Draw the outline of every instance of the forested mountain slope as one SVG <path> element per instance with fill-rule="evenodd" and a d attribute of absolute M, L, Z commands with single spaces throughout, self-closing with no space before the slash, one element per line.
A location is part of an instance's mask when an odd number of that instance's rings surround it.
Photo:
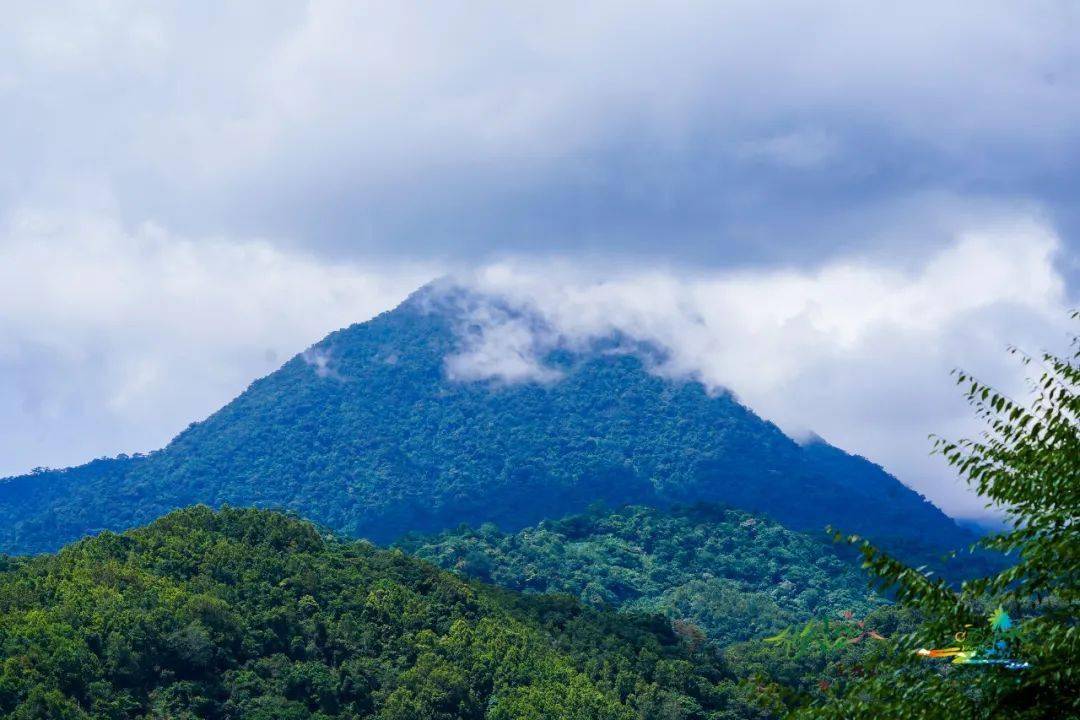
<path fill-rule="evenodd" d="M 433 536 L 405 538 L 400 547 L 442 567 L 516 591 L 571 594 L 590 604 L 666 615 L 670 620 L 691 623 L 704 632 L 705 638 L 721 646 L 768 635 L 815 618 L 839 619 L 846 611 L 860 618 L 882 602 L 873 597 L 854 557 L 841 557 L 835 547 L 748 513 L 711 506 L 681 507 L 668 510 L 636 506 L 610 511 L 601 509 L 505 534 L 489 524 L 476 529 L 464 527 Z"/>
<path fill-rule="evenodd" d="M 343 543 L 325 538 L 312 525 L 272 511 L 194 508 L 170 514 L 146 528 L 84 540 L 56 554 L 13 560 L 0 558 L 0 717 L 60 720 L 115 720 L 141 718 L 268 720 L 395 719 L 503 719 L 630 720 L 634 718 L 748 718 L 733 696 L 735 685 L 708 649 L 689 650 L 662 618 L 634 617 L 593 610 L 567 599 L 517 595 L 468 582 L 397 551 L 379 550 L 364 542 Z"/>
<path fill-rule="evenodd" d="M 0 482 L 0 550 L 25 553 L 47 550 L 101 529 L 123 529 L 148 522 L 173 509 L 195 503 L 269 506 L 290 509 L 343 533 L 386 543 L 409 531 L 429 531 L 490 521 L 509 531 L 582 510 L 594 502 L 659 504 L 710 501 L 767 513 L 791 528 L 818 531 L 828 523 L 892 544 L 921 543 L 937 548 L 959 546 L 972 538 L 930 503 L 873 464 L 820 443 L 802 447 L 727 394 L 711 395 L 697 382 L 667 380 L 649 372 L 651 350 L 618 338 L 590 348 L 553 348 L 543 360 L 561 378 L 544 382 L 463 381 L 448 377 L 445 363 L 481 330 L 473 320 L 479 305 L 488 315 L 528 317 L 528 309 L 502 307 L 497 301 L 437 285 L 420 291 L 393 311 L 334 333 L 263 379 L 205 421 L 192 425 L 162 450 L 146 456 L 97 461 L 77 468 L 44 472 Z"/>

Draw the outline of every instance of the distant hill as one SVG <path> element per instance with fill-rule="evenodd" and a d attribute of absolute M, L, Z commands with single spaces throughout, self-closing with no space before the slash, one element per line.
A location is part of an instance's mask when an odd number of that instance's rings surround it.
<path fill-rule="evenodd" d="M 587 608 L 565 598 L 525 597 L 470 583 L 401 553 L 326 539 L 310 524 L 270 511 L 194 508 L 174 513 L 143 529 L 84 540 L 55 555 L 0 561 L 0 717 L 61 720 L 131 718 L 294 720 L 378 718 L 382 720 L 564 718 L 568 720 L 631 720 L 635 718 L 760 717 L 740 708 L 732 679 L 713 654 L 690 650 L 664 619 L 618 615 Z"/>
<path fill-rule="evenodd" d="M 570 594 L 589 604 L 665 615 L 674 621 L 693 623 L 707 639 L 721 646 L 769 635 L 814 618 L 838 620 L 845 611 L 862 618 L 881 603 L 868 590 L 868 580 L 852 556 L 841 556 L 832 545 L 748 513 L 711 506 L 682 507 L 669 510 L 634 506 L 613 510 L 595 509 L 588 513 L 539 524 L 513 533 L 504 533 L 489 524 L 478 528 L 463 527 L 433 536 L 406 538 L 400 546 L 414 555 L 465 575 L 517 591 Z"/>
<path fill-rule="evenodd" d="M 190 503 L 287 508 L 347 535 L 388 543 L 405 533 L 493 522 L 510 531 L 586 509 L 592 502 L 652 504 L 716 502 L 768 514 L 793 529 L 819 531 L 827 524 L 866 535 L 895 548 L 945 548 L 964 544 L 973 538 L 933 505 L 874 464 L 818 441 L 801 446 L 727 394 L 711 395 L 699 382 L 664 379 L 648 371 L 657 351 L 615 336 L 588 348 L 555 346 L 543 359 L 553 378 L 543 382 L 463 381 L 449 378 L 445 364 L 477 333 L 476 310 L 538 324 L 526 308 L 511 308 L 460 289 L 437 285 L 423 289 L 393 311 L 334 333 L 266 377 L 203 422 L 193 424 L 163 449 L 145 456 L 100 460 L 73 469 L 47 471 L 0 481 L 0 552 L 44 552 L 93 532 L 137 526 Z"/>
<path fill-rule="evenodd" d="M 986 535 L 1007 532 L 1013 529 L 1012 523 L 1003 518 L 992 516 L 985 516 L 982 517 L 957 518 L 956 521 L 958 525 L 981 537 Z"/>

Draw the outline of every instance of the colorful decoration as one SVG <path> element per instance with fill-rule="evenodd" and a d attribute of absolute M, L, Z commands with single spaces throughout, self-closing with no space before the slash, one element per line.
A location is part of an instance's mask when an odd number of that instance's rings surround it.
<path fill-rule="evenodd" d="M 876 631 L 865 628 L 865 620 L 855 620 L 852 611 L 843 612 L 843 620 L 811 620 L 798 631 L 788 628 L 773 636 L 765 638 L 765 642 L 783 647 L 793 653 L 795 657 L 800 657 L 815 647 L 827 653 L 834 652 L 847 645 L 857 644 L 867 639 L 882 641 L 887 639 Z"/>
<path fill-rule="evenodd" d="M 921 657 L 929 659 L 950 659 L 953 665 L 991 665 L 1013 670 L 1021 670 L 1031 667 L 1029 663 L 1010 657 L 1009 647 L 1016 634 L 1016 625 L 1003 607 L 998 607 L 988 617 L 985 629 L 967 625 L 953 636 L 954 643 L 942 648 L 920 648 L 914 652 Z M 869 639 L 880 641 L 888 640 L 884 636 L 865 627 L 865 621 L 855 619 L 850 610 L 839 620 L 810 620 L 801 629 L 788 628 L 775 635 L 765 638 L 765 642 L 783 647 L 798 658 L 814 648 L 832 654 L 847 645 L 854 645 Z"/>
<path fill-rule="evenodd" d="M 989 633 L 974 633 L 978 636 L 974 639 L 969 637 L 971 625 L 966 625 L 964 629 L 953 635 L 957 645 L 936 649 L 921 648 L 915 651 L 918 656 L 932 659 L 952 658 L 952 664 L 961 665 L 995 665 L 1011 670 L 1021 670 L 1031 667 L 1029 663 L 1008 657 L 1008 646 L 1014 635 L 1014 623 L 1004 608 L 999 606 L 988 618 Z"/>

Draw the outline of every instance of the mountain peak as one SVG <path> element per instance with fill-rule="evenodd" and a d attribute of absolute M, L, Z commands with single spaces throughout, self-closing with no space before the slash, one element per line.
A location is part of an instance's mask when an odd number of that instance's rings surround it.
<path fill-rule="evenodd" d="M 25 551 L 47 550 L 100 528 L 120 529 L 152 520 L 170 510 L 195 503 L 249 505 L 290 509 L 346 534 L 387 542 L 408 531 L 431 531 L 466 523 L 496 522 L 508 531 L 580 510 L 597 501 L 613 504 L 712 501 L 767 513 L 794 528 L 818 530 L 828 524 L 880 538 L 921 538 L 940 545 L 968 540 L 945 515 L 874 464 L 816 443 L 799 445 L 727 394 L 710 394 L 700 382 L 671 380 L 654 372 L 663 351 L 616 335 L 583 343 L 562 337 L 529 309 L 443 278 L 420 289 L 393 311 L 333 333 L 264 378 L 205 421 L 193 425 L 162 450 L 145 457 L 117 459 L 0 482 L 0 550 Z"/>

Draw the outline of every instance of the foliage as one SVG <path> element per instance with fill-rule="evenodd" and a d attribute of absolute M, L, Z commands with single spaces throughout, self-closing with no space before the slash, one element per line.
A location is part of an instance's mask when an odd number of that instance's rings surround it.
<path fill-rule="evenodd" d="M 839 617 L 822 616 L 785 629 L 773 636 L 736 644 L 724 650 L 725 659 L 734 674 L 743 679 L 745 702 L 769 710 L 771 717 L 782 717 L 862 679 L 883 658 L 893 651 L 890 640 L 914 629 L 918 623 L 918 615 L 910 610 L 892 605 L 881 605 L 864 616 L 843 614 Z"/>
<path fill-rule="evenodd" d="M 490 523 L 474 529 L 464 526 L 432 536 L 408 536 L 398 547 L 458 573 L 526 593 L 567 593 L 593 605 L 659 613 L 671 619 L 674 630 L 692 648 L 709 643 L 722 650 L 729 671 L 739 680 L 732 689 L 746 717 L 778 717 L 861 675 L 886 643 L 878 639 L 914 629 L 913 614 L 893 607 L 871 593 L 855 559 L 806 534 L 794 532 L 760 516 L 709 504 L 660 510 L 636 505 L 613 510 L 595 507 L 585 514 L 548 522 L 513 533 L 503 533 Z"/>
<path fill-rule="evenodd" d="M 518 591 L 570 594 L 591 605 L 608 605 L 625 610 L 661 613 L 681 623 L 688 634 L 697 631 L 720 646 L 764 636 L 791 625 L 819 617 L 840 619 L 844 611 L 865 614 L 876 604 L 852 558 L 842 558 L 833 547 L 759 516 L 714 506 L 698 505 L 667 510 L 632 505 L 612 511 L 594 507 L 589 513 L 543 523 L 508 535 L 489 524 L 473 529 L 465 526 L 433 536 L 407 537 L 399 546 L 419 557 L 474 578 Z"/>
<path fill-rule="evenodd" d="M 585 607 L 566 597 L 525 596 L 470 583 L 397 551 L 378 550 L 363 542 L 342 543 L 323 536 L 312 525 L 271 511 L 195 508 L 172 513 L 148 527 L 119 535 L 107 532 L 51 554 L 16 563 L 0 572 L 0 716 L 27 719 L 227 718 L 239 720 L 365 718 L 413 720 L 417 718 L 565 718 L 570 719 L 693 718 L 718 720 L 745 716 L 733 696 L 733 683 L 707 648 L 689 649 L 661 618 L 611 613 Z"/>
<path fill-rule="evenodd" d="M 972 405 L 989 426 L 980 438 L 955 442 L 936 439 L 936 448 L 982 496 L 1008 514 L 1014 529 L 980 541 L 987 548 L 1016 554 L 1016 563 L 1000 573 L 967 582 L 958 590 L 904 565 L 867 542 L 851 537 L 882 584 L 894 588 L 897 599 L 924 612 L 927 620 L 896 646 L 896 654 L 876 668 L 873 676 L 805 712 L 804 717 L 827 718 L 1055 718 L 1080 717 L 1080 423 L 1080 339 L 1076 337 L 1071 359 L 1043 354 L 1039 379 L 1033 383 L 1034 399 L 1029 405 L 1014 401 L 961 371 L 956 376 Z M 985 627 L 989 621 L 996 656 L 1010 658 L 1030 667 L 954 663 L 938 668 L 924 657 L 935 653 L 912 654 L 915 648 L 937 648 L 958 642 L 968 629 Z M 1018 623 L 1004 622 L 1006 612 Z M 1035 360 L 1021 355 L 1027 365 Z"/>
<path fill-rule="evenodd" d="M 294 511 L 341 533 L 387 543 L 410 531 L 431 531 L 492 520 L 509 531 L 583 510 L 597 499 L 611 504 L 715 501 L 750 510 L 763 510 L 792 528 L 819 531 L 830 521 L 869 535 L 910 557 L 925 543 L 936 552 L 968 543 L 970 537 L 929 503 L 875 465 L 818 441 L 799 445 L 725 393 L 711 394 L 699 383 L 667 380 L 648 370 L 659 358 L 657 351 L 614 338 L 591 349 L 554 349 L 544 360 L 562 379 L 548 383 L 465 382 L 449 379 L 443 363 L 475 335 L 477 307 L 498 322 L 537 323 L 527 312 L 464 293 L 427 288 L 390 313 L 334 333 L 263 379 L 204 422 L 194 424 L 162 450 L 149 455 L 96 461 L 77 468 L 41 472 L 0 482 L 0 550 L 18 554 L 45 551 L 102 529 L 118 530 L 146 523 L 173 509 L 193 504 L 273 507 Z"/>

